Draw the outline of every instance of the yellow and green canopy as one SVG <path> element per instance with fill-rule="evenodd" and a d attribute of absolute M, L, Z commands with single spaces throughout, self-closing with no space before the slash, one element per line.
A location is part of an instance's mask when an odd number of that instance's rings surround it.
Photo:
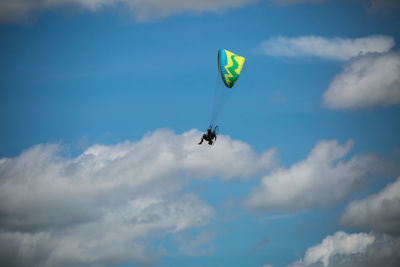
<path fill-rule="evenodd" d="M 239 76 L 243 66 L 245 59 L 245 58 L 237 55 L 227 50 L 223 49 L 221 49 L 218 53 L 218 65 L 220 74 L 222 79 L 224 83 L 228 88 L 232 88 Z"/>

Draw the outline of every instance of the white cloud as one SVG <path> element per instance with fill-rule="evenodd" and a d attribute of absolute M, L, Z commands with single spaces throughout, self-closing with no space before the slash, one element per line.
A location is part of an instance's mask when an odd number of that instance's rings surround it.
<path fill-rule="evenodd" d="M 213 209 L 208 206 L 195 196 L 190 194 L 182 196 L 178 199 L 170 196 L 141 198 L 133 200 L 125 204 L 121 203 L 113 208 L 103 207 L 104 211 L 94 218 L 85 222 L 77 222 L 66 225 L 58 225 L 54 223 L 37 231 L 23 231 L 3 229 L 0 234 L 0 249 L 4 253 L 1 258 L 10 263 L 8 266 L 112 266 L 127 262 L 133 262 L 141 264 L 150 263 L 157 260 L 161 253 L 159 248 L 153 248 L 149 245 L 149 241 L 142 241 L 138 238 L 146 239 L 148 235 L 163 235 L 176 232 L 191 227 L 204 225 L 213 214 Z M 64 210 L 63 218 L 67 218 L 71 210 Z M 24 203 L 30 207 L 30 203 Z M 94 205 L 90 208 L 98 208 Z M 3 250 L 1 248 L 10 247 Z"/>
<path fill-rule="evenodd" d="M 0 21 L 7 22 L 13 22 L 23 20 L 33 16 L 35 13 L 51 9 L 61 9 L 69 7 L 73 7 L 92 12 L 95 12 L 104 9 L 110 9 L 115 8 L 130 12 L 138 20 L 146 20 L 156 18 L 163 18 L 172 15 L 187 12 L 192 12 L 196 13 L 205 12 L 218 12 L 225 11 L 230 8 L 236 8 L 257 0 L 205 0 L 201 1 L 193 0 L 187 0 L 183 1 L 177 0 L 55 0 L 51 1 L 45 0 L 34 1 L 26 0 L 14 0 L 12 1 L 0 1 Z"/>
<path fill-rule="evenodd" d="M 279 211 L 297 211 L 315 207 L 328 207 L 341 201 L 359 186 L 359 181 L 377 164 L 378 158 L 371 155 L 353 156 L 349 159 L 345 159 L 353 145 L 353 141 L 348 141 L 345 145 L 341 145 L 335 140 L 330 141 L 319 141 L 312 150 L 306 159 L 295 164 L 288 168 L 280 168 L 263 177 L 260 185 L 253 189 L 252 192 L 247 200 L 247 204 L 251 207 L 264 210 Z"/>
<path fill-rule="evenodd" d="M 335 267 L 339 266 L 354 267 L 371 267 L 376 266 L 395 267 L 400 265 L 400 239 L 384 235 L 377 235 L 362 233 L 348 234 L 340 231 L 331 236 L 327 236 L 322 242 L 322 243 L 309 248 L 308 249 L 303 259 L 300 260 L 288 265 L 288 267 Z"/>
<path fill-rule="evenodd" d="M 291 37 L 275 37 L 263 42 L 259 46 L 258 51 L 267 55 L 291 57 L 312 56 L 335 60 L 344 61 L 361 54 L 372 52 L 388 52 L 395 44 L 394 40 L 392 37 L 380 35 L 376 35 L 359 38 L 327 38 L 316 36 L 306 36 L 290 38 Z"/>
<path fill-rule="evenodd" d="M 328 107 L 334 109 L 340 109 L 363 108 L 378 106 L 400 105 L 400 53 L 393 53 L 371 53 L 357 57 L 353 59 L 345 65 L 343 71 L 334 78 L 328 89 L 324 94 L 324 104 Z"/>
<path fill-rule="evenodd" d="M 364 199 L 352 201 L 346 208 L 345 211 L 341 217 L 341 224 L 349 227 L 353 227 L 370 229 L 374 231 L 388 233 L 394 235 L 400 235 L 400 177 L 393 183 L 388 185 L 382 190 L 379 193 L 371 195 Z"/>
<path fill-rule="evenodd" d="M 125 142 L 110 146 L 93 145 L 76 158 L 66 158 L 61 156 L 61 147 L 57 145 L 37 145 L 25 151 L 15 158 L 4 158 L 0 160 L 0 254 L 0 258 L 10 266 L 111 266 L 126 262 L 147 263 L 161 254 L 162 249 L 152 246 L 151 237 L 177 233 L 189 228 L 205 225 L 215 212 L 214 208 L 207 205 L 193 193 L 184 193 L 184 187 L 191 178 L 205 178 L 218 175 L 224 179 L 243 178 L 262 172 L 275 164 L 274 149 L 260 154 L 253 152 L 248 144 L 233 140 L 226 136 L 220 136 L 217 143 L 211 148 L 197 145 L 202 133 L 195 129 L 178 136 L 168 130 L 160 130 L 146 136 L 138 142 Z"/>
<path fill-rule="evenodd" d="M 302 261 L 305 265 L 309 265 L 315 263 L 319 261 L 323 262 L 324 266 L 328 266 L 329 260 L 333 255 L 338 254 L 346 254 L 361 253 L 365 251 L 367 246 L 374 242 L 374 237 L 367 234 L 362 233 L 354 234 L 347 234 L 341 231 L 339 231 L 332 236 L 328 236 L 323 240 L 321 244 L 308 248 L 303 261 Z"/>

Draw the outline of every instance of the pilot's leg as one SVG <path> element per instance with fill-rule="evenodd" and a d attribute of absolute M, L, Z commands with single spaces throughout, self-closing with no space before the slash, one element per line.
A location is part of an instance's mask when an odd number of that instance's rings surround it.
<path fill-rule="evenodd" d="M 203 135 L 200 142 L 197 144 L 201 145 L 205 137 L 205 135 Z"/>

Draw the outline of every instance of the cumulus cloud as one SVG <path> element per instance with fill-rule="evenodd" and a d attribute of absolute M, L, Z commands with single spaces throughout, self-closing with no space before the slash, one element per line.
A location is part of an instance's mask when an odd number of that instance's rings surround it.
<path fill-rule="evenodd" d="M 105 9 L 120 8 L 131 13 L 138 20 L 146 20 L 154 18 L 163 18 L 172 15 L 187 12 L 194 12 L 196 13 L 209 11 L 212 12 L 217 12 L 231 8 L 235 8 L 255 1 L 257 0 L 207 0 L 203 1 L 189 0 L 182 1 L 178 0 L 57 0 L 53 1 L 41 0 L 36 1 L 24 0 L 16 0 L 10 1 L 0 1 L 0 21 L 7 22 L 14 22 L 26 19 L 41 11 L 60 9 L 69 7 L 73 7 L 87 11 L 94 12 Z"/>
<path fill-rule="evenodd" d="M 297 211 L 317 207 L 328 207 L 341 201 L 358 187 L 360 180 L 364 178 L 369 171 L 379 162 L 378 158 L 372 155 L 356 155 L 346 159 L 354 143 L 352 140 L 341 146 L 335 139 L 330 141 L 319 141 L 312 150 L 306 159 L 294 164 L 288 168 L 281 168 L 274 170 L 269 174 L 263 177 L 260 185 L 253 189 L 247 201 L 247 205 L 256 209 L 284 212 Z"/>
<path fill-rule="evenodd" d="M 378 106 L 400 105 L 400 53 L 392 52 L 390 53 L 371 53 L 357 57 L 349 61 L 344 67 L 342 72 L 335 77 L 327 90 L 324 94 L 324 104 L 328 107 L 334 109 L 341 109 L 364 108 Z"/>
<path fill-rule="evenodd" d="M 258 52 L 268 55 L 276 56 L 293 57 L 309 56 L 318 57 L 334 60 L 344 61 L 361 54 L 372 52 L 388 52 L 395 44 L 394 40 L 391 36 L 376 35 L 359 38 L 326 38 L 317 36 L 287 37 L 275 37 L 261 43 L 258 48 Z"/>
<path fill-rule="evenodd" d="M 379 232 L 387 233 L 393 235 L 400 235 L 400 176 L 395 182 L 388 185 L 380 192 L 369 196 L 364 199 L 352 201 L 346 208 L 344 213 L 342 214 L 340 222 L 345 226 L 370 229 Z"/>
<path fill-rule="evenodd" d="M 322 242 L 322 243 L 309 248 L 306 252 L 304 258 L 300 260 L 288 265 L 288 267 L 335 267 L 339 266 L 346 267 L 362 267 L 383 266 L 392 267 L 399 266 L 400 262 L 400 239 L 391 237 L 386 235 L 377 235 L 362 233 L 348 234 L 340 231 L 331 236 L 327 236 Z"/>
<path fill-rule="evenodd" d="M 84 220 L 66 225 L 51 224 L 36 231 L 23 231 L 4 229 L 0 234 L 0 246 L 3 259 L 10 263 L 8 266 L 112 266 L 127 262 L 133 262 L 141 264 L 151 263 L 162 253 L 156 249 L 139 240 L 151 235 L 173 233 L 191 227 L 204 225 L 213 214 L 213 208 L 208 206 L 195 196 L 190 194 L 182 196 L 178 199 L 170 196 L 139 198 L 112 208 L 103 207 L 104 211 L 91 220 Z M 71 210 L 64 210 L 63 218 L 67 218 Z M 28 207 L 32 206 L 27 203 Z"/>
<path fill-rule="evenodd" d="M 330 258 L 334 255 L 339 254 L 349 254 L 360 253 L 365 252 L 367 246 L 374 242 L 374 237 L 364 233 L 352 234 L 347 234 L 341 231 L 339 231 L 332 236 L 328 236 L 323 240 L 321 244 L 308 248 L 303 260 L 301 262 L 302 264 L 309 265 L 318 262 L 322 262 L 324 266 L 328 266 Z"/>
<path fill-rule="evenodd" d="M 0 257 L 11 266 L 111 266 L 127 262 L 147 263 L 161 254 L 156 247 L 152 246 L 151 236 L 174 234 L 190 228 L 205 225 L 215 212 L 214 208 L 205 203 L 193 193 L 185 193 L 184 188 L 189 179 L 219 176 L 223 179 L 244 178 L 264 171 L 275 164 L 274 149 L 260 154 L 256 153 L 245 143 L 233 140 L 225 136 L 220 136 L 217 144 L 211 148 L 196 145 L 201 133 L 195 129 L 178 136 L 168 130 L 159 130 L 144 137 L 138 142 L 125 142 L 110 146 L 94 145 L 75 158 L 63 158 L 60 145 L 38 145 L 27 150 L 17 157 L 0 159 Z"/>

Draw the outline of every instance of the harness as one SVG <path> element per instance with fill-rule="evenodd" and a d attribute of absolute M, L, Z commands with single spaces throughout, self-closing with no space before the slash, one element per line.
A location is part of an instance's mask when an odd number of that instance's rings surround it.
<path fill-rule="evenodd" d="M 208 131 L 205 135 L 204 139 L 207 141 L 210 141 L 216 137 L 216 133 L 215 132 L 211 132 L 209 135 Z"/>

